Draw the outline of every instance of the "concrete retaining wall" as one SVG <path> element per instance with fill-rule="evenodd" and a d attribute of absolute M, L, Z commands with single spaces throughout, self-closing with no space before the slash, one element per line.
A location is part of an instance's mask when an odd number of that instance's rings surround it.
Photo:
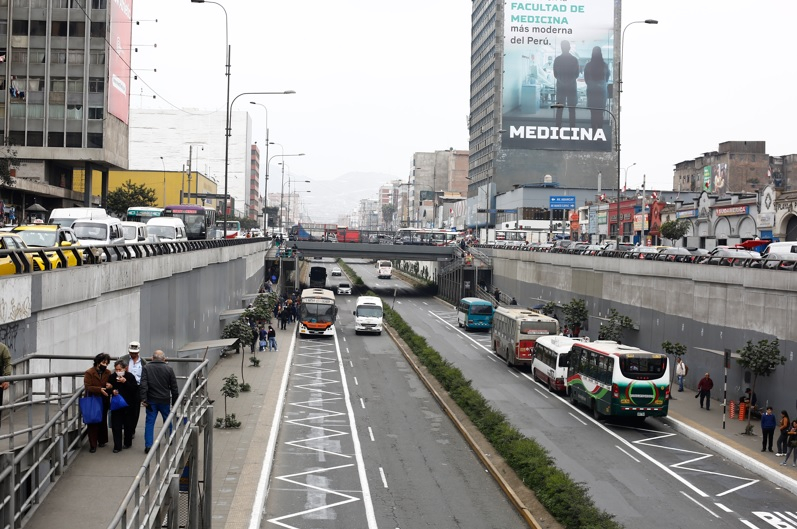
<path fill-rule="evenodd" d="M 223 310 L 241 308 L 242 295 L 257 292 L 263 278 L 266 243 L 253 243 L 112 263 L 0 279 L 0 298 L 5 299 L 5 311 L 0 305 L 0 340 L 9 345 L 15 358 L 31 353 L 91 355 L 107 351 L 112 357 L 125 354 L 129 341 L 140 340 L 145 357 L 158 348 L 172 356 L 188 342 L 219 339 L 224 325 L 218 315 Z M 59 364 L 59 369 L 77 370 L 86 368 L 85 361 Z"/>
<path fill-rule="evenodd" d="M 786 409 L 793 415 L 797 409 L 797 394 L 793 382 L 797 377 L 797 365 L 794 352 L 797 344 L 797 272 L 758 270 L 712 266 L 501 250 L 495 250 L 493 254 L 493 284 L 510 296 L 515 296 L 521 305 L 532 306 L 548 302 L 567 303 L 573 298 L 585 298 L 590 315 L 586 334 L 595 339 L 609 309 L 614 308 L 620 313 L 631 318 L 640 329 L 625 331 L 624 343 L 659 352 L 663 341 L 679 342 L 688 346 L 686 361 L 690 369 L 686 386 L 695 387 L 699 376 L 709 371 L 715 383 L 714 397 L 722 395 L 724 349 L 729 347 L 734 353 L 749 341 L 778 338 L 782 355 L 788 359 L 771 377 L 759 378 L 756 391 L 762 405 L 768 400 L 777 410 Z M 733 360 L 728 379 L 728 397 L 736 399 L 752 381 Z"/>

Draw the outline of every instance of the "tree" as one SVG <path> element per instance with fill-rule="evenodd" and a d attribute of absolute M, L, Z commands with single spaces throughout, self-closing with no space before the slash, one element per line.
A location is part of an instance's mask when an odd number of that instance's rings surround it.
<path fill-rule="evenodd" d="M 18 152 L 9 147 L 5 147 L 5 151 L 0 156 L 0 185 L 4 185 L 10 187 L 14 186 L 14 180 L 12 173 L 13 168 L 19 166 L 19 161 L 16 157 Z"/>
<path fill-rule="evenodd" d="M 241 388 L 236 376 L 232 374 L 229 376 L 222 379 L 224 383 L 221 389 L 221 392 L 224 397 L 224 418 L 217 418 L 215 426 L 219 428 L 240 428 L 241 422 L 236 419 L 235 414 L 227 414 L 227 398 L 238 398 Z"/>
<path fill-rule="evenodd" d="M 553 301 L 549 301 L 540 309 L 543 314 L 547 316 L 554 316 L 557 307 L 555 302 Z"/>
<path fill-rule="evenodd" d="M 690 221 L 686 219 L 680 219 L 672 221 L 668 221 L 661 224 L 660 229 L 661 237 L 672 240 L 680 240 L 689 232 L 691 225 Z"/>
<path fill-rule="evenodd" d="M 626 316 L 620 314 L 615 308 L 609 309 L 607 322 L 601 324 L 601 327 L 599 333 L 599 339 L 606 340 L 612 340 L 620 343 L 622 339 L 624 330 L 633 327 L 633 320 Z"/>
<path fill-rule="evenodd" d="M 387 227 L 391 227 L 393 223 L 393 217 L 396 211 L 395 205 L 391 204 L 382 204 L 382 215 L 384 220 Z"/>
<path fill-rule="evenodd" d="M 744 348 L 736 351 L 739 356 L 737 361 L 739 365 L 748 370 L 753 374 L 751 389 L 752 393 L 755 393 L 756 383 L 758 376 L 768 376 L 776 369 L 778 365 L 784 365 L 787 359 L 780 354 L 778 338 L 771 342 L 765 339 L 754 344 L 749 339 Z M 748 422 L 744 433 L 749 435 L 752 431 L 752 427 L 750 423 L 751 417 L 748 413 Z"/>
<path fill-rule="evenodd" d="M 138 206 L 154 206 L 157 202 L 155 190 L 144 185 L 134 184 L 130 179 L 119 187 L 108 193 L 107 199 L 106 210 L 110 213 L 118 217 L 122 217 L 126 214 L 129 207 Z"/>
<path fill-rule="evenodd" d="M 588 312 L 585 300 L 573 298 L 568 304 L 563 305 L 562 310 L 563 310 L 565 323 L 572 332 L 574 337 L 578 337 L 583 322 L 587 320 L 588 316 Z"/>
<path fill-rule="evenodd" d="M 664 350 L 665 354 L 672 355 L 676 358 L 679 358 L 687 353 L 687 347 L 679 342 L 673 343 L 666 341 L 661 344 L 662 349 Z M 672 387 L 675 374 L 675 369 L 672 369 L 671 372 L 670 393 L 672 393 Z"/>

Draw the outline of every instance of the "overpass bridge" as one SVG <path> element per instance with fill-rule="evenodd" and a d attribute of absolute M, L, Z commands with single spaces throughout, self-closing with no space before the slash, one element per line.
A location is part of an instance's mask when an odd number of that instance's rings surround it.
<path fill-rule="evenodd" d="M 360 258 L 371 259 L 437 261 L 450 261 L 460 254 L 460 250 L 454 246 L 442 246 L 377 244 L 353 243 L 341 243 L 306 241 L 291 241 L 289 244 L 299 250 L 304 257 Z"/>

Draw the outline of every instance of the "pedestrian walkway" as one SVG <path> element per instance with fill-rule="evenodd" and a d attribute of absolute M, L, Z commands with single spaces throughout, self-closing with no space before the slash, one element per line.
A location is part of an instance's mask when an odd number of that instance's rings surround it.
<path fill-rule="evenodd" d="M 212 445 L 212 529 L 248 529 L 263 467 L 268 461 L 264 460 L 287 365 L 288 354 L 295 329 L 291 324 L 286 331 L 277 330 L 278 351 L 254 353 L 261 362 L 259 367 L 250 366 L 251 348 L 244 347 L 243 352 L 220 359 L 208 375 L 209 398 L 214 399 L 214 418 L 224 418 L 224 399 L 220 392 L 225 377 L 235 374 L 239 381 L 249 383 L 252 390 L 227 401 L 227 413 L 234 413 L 242 425 L 236 429 L 214 429 Z M 142 411 L 132 449 L 113 454 L 112 443 L 89 454 L 87 441 L 70 469 L 58 481 L 26 525 L 26 529 L 51 529 L 55 527 L 80 527 L 84 529 L 107 529 L 145 458 L 143 447 L 145 415 Z"/>
<path fill-rule="evenodd" d="M 723 429 L 723 407 L 721 402 L 712 399 L 710 410 L 701 408 L 693 390 L 685 389 L 684 392 L 673 391 L 673 398 L 670 402 L 667 422 L 680 433 L 765 479 L 797 495 L 797 467 L 792 467 L 791 458 L 787 466 L 781 466 L 784 456 L 775 457 L 778 432 L 776 432 L 773 447 L 774 452 L 761 452 L 762 438 L 759 420 L 754 420 L 750 423 L 754 426 L 753 435 L 744 435 L 747 420 L 729 419 L 726 410 L 725 425 Z M 781 407 L 773 410 L 778 418 Z"/>

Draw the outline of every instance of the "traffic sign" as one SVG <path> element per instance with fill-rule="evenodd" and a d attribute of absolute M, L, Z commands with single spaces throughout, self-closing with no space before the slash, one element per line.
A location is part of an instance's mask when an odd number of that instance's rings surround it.
<path fill-rule="evenodd" d="M 549 209 L 575 209 L 575 196 L 549 196 Z"/>

